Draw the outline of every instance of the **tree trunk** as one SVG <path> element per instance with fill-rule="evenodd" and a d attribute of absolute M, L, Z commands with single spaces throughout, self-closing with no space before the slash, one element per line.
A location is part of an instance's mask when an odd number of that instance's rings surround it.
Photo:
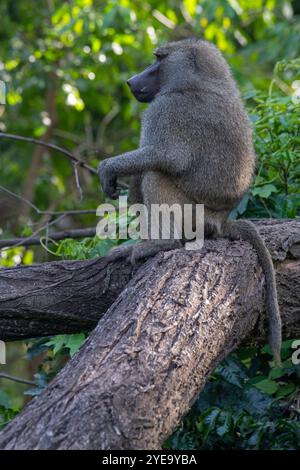
<path fill-rule="evenodd" d="M 0 447 L 7 449 L 158 449 L 191 406 L 217 364 L 247 337 L 265 337 L 264 298 L 263 278 L 255 253 L 248 243 L 222 240 L 208 241 L 202 251 L 177 250 L 160 254 L 144 264 L 104 315 L 79 352 L 74 356 L 40 396 L 33 400 L 0 435 Z M 300 315 L 299 300 L 299 260 L 283 261 L 296 252 L 300 234 L 298 222 L 286 221 L 276 225 L 260 224 L 261 232 L 265 234 L 274 257 L 282 262 L 277 266 L 279 277 L 283 271 L 279 297 L 286 334 L 299 334 Z M 77 277 L 76 270 L 67 271 L 68 282 Z M 78 286 L 85 290 L 84 278 Z"/>

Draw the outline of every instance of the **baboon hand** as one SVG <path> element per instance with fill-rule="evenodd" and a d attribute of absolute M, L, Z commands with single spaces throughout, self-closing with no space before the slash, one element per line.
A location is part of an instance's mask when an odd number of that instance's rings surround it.
<path fill-rule="evenodd" d="M 117 199 L 119 195 L 119 193 L 117 189 L 117 176 L 114 171 L 113 166 L 108 160 L 103 160 L 100 164 L 97 171 L 100 179 L 102 188 L 104 193 L 110 198 L 113 199 Z"/>

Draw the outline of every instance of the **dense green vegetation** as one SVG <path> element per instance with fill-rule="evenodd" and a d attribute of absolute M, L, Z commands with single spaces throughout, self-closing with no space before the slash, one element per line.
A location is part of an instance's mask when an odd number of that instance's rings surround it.
<path fill-rule="evenodd" d="M 258 161 L 256 174 L 251 191 L 244 198 L 231 216 L 291 218 L 300 216 L 300 1 L 262 0 L 244 0 L 126 1 L 75 0 L 67 3 L 56 0 L 41 2 L 8 0 L 0 3 L 1 26 L 0 35 L 0 79 L 7 85 L 6 105 L 0 105 L 0 131 L 45 139 L 67 148 L 95 168 L 101 159 L 136 147 L 139 139 L 139 123 L 143 106 L 133 100 L 126 85 L 126 79 L 151 62 L 153 47 L 164 41 L 195 35 L 214 42 L 226 56 L 238 81 L 253 124 Z M 283 348 L 283 368 L 276 367 L 267 348 L 243 347 L 220 365 L 190 413 L 166 444 L 167 448 L 194 449 L 294 449 L 300 446 L 299 382 L 300 367 L 291 363 L 291 341 L 286 341 Z M 29 235 L 38 230 L 39 235 L 45 237 L 50 223 L 56 229 L 96 226 L 97 220 L 94 214 L 59 217 L 43 215 L 9 194 L 3 188 L 24 196 L 41 210 L 62 211 L 77 209 L 94 209 L 104 200 L 97 178 L 84 170 L 77 171 L 83 195 L 81 199 L 72 164 L 58 152 L 38 151 L 32 144 L 0 139 L 0 238 Z M 86 337 L 82 334 L 66 335 L 7 345 L 7 366 L 0 366 L 2 371 L 31 379 L 35 375 L 36 388 L 0 379 L 0 424 L 4 425 L 23 407 L 26 397 L 39 393 L 82 343 Z M 62 258 L 83 259 L 105 255 L 113 243 L 90 238 L 81 241 L 71 240 L 29 248 L 16 247 L 0 251 L 0 265 L 9 266 Z"/>

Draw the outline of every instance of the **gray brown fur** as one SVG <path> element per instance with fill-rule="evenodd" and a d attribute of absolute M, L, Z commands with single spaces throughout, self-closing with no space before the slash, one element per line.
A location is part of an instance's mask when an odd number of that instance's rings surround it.
<path fill-rule="evenodd" d="M 140 146 L 137 150 L 103 161 L 98 169 L 104 191 L 111 197 L 117 197 L 116 186 L 117 177 L 132 175 L 130 195 L 131 203 L 158 204 L 190 204 L 202 203 L 205 207 L 205 235 L 247 239 L 255 247 L 266 278 L 266 305 L 270 323 L 270 342 L 275 358 L 280 362 L 281 325 L 276 290 L 275 276 L 271 258 L 269 253 L 253 224 L 247 221 L 228 222 L 228 215 L 237 205 L 250 186 L 255 166 L 255 153 L 253 148 L 251 126 L 240 97 L 239 92 L 228 65 L 218 49 L 210 43 L 200 40 L 185 40 L 171 43 L 157 50 L 157 54 L 164 57 L 159 68 L 161 86 L 159 92 L 143 114 Z M 171 249 L 178 245 L 178 240 L 145 241 L 133 247 L 114 251 L 114 256 L 129 256 L 133 259 L 153 255 L 161 249 Z"/>

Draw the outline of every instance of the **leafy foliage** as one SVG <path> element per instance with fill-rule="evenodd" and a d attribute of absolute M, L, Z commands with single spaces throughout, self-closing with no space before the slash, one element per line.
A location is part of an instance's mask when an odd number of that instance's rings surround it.
<path fill-rule="evenodd" d="M 7 424 L 12 420 L 19 411 L 19 409 L 12 406 L 11 400 L 10 398 L 4 391 L 0 390 L 0 430 Z"/>
<path fill-rule="evenodd" d="M 244 96 L 247 100 L 249 114 L 252 120 L 254 129 L 254 139 L 257 157 L 257 169 L 254 182 L 250 194 L 246 195 L 232 215 L 234 216 L 286 218 L 294 218 L 300 215 L 300 130 L 299 123 L 300 103 L 299 99 L 293 102 L 292 97 L 282 93 L 279 89 L 274 90 L 270 87 L 269 93 L 254 90 Z M 289 70 L 297 61 L 285 61 L 283 65 L 280 61 L 275 68 L 274 83 L 277 79 L 276 70 Z M 289 78 L 290 83 L 294 83 L 299 75 L 300 69 L 296 67 L 296 73 Z M 286 86 L 292 95 L 292 87 Z"/>
<path fill-rule="evenodd" d="M 293 366 L 290 359 L 291 353 L 290 346 L 292 341 L 286 341 L 283 345 L 283 358 L 285 358 L 282 368 L 270 367 L 270 357 L 265 348 L 258 353 L 257 348 L 242 348 L 236 353 L 230 356 L 218 366 L 210 381 L 206 385 L 192 409 L 179 428 L 168 440 L 166 444 L 166 448 L 177 449 L 285 449 L 289 450 L 298 448 L 300 436 L 300 410 L 295 406 L 299 392 L 296 387 L 295 383 L 299 383 L 300 371 L 300 365 Z"/>
<path fill-rule="evenodd" d="M 34 376 L 35 388 L 27 389 L 23 394 L 33 396 L 39 395 L 42 390 L 46 387 L 51 380 L 64 365 L 79 349 L 86 339 L 86 335 L 83 333 L 77 333 L 79 334 L 59 335 L 51 337 L 46 337 L 37 339 L 27 342 L 27 358 L 32 360 L 33 358 L 42 356 L 43 358 L 39 365 L 37 373 Z"/>
<path fill-rule="evenodd" d="M 245 91 L 255 88 L 265 91 L 272 68 L 278 59 L 290 60 L 299 57 L 300 41 L 299 19 L 294 15 L 291 1 L 271 0 L 232 1 L 222 0 L 185 0 L 181 2 L 154 0 L 129 2 L 125 0 L 75 0 L 71 2 L 50 1 L 44 3 L 37 8 L 35 0 L 9 0 L 0 3 L 1 32 L 0 78 L 7 86 L 7 105 L 0 107 L 0 130 L 41 138 L 51 131 L 51 140 L 70 149 L 96 167 L 99 159 L 137 147 L 140 116 L 143 107 L 132 100 L 125 80 L 151 62 L 153 48 L 163 41 L 194 35 L 215 42 L 227 57 L 237 78 Z M 54 205 L 58 211 L 77 207 L 83 209 L 103 200 L 96 179 L 79 174 L 84 193 L 83 202 L 79 200 L 71 164 L 59 154 L 46 152 L 43 157 L 34 186 L 34 201 L 42 210 Z M 0 183 L 12 189 L 24 187 L 28 183 L 26 175 L 31 166 L 32 145 L 0 140 L 1 150 Z M 80 217 L 75 220 L 82 225 L 96 222 L 94 218 Z M 0 225 L 8 233 L 14 226 L 14 219 Z M 27 226 L 29 221 L 20 220 L 18 227 Z"/>

